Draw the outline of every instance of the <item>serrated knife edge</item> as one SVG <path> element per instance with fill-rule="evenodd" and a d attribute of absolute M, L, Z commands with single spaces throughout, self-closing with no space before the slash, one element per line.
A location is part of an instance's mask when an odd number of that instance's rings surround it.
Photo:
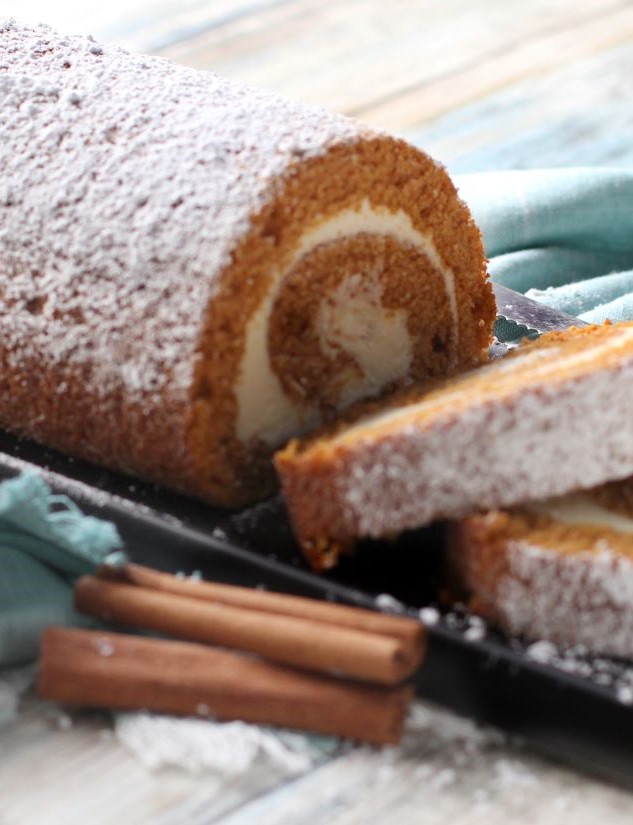
<path fill-rule="evenodd" d="M 540 334 L 546 332 L 566 329 L 572 327 L 580 327 L 589 326 L 586 322 L 564 312 L 552 308 L 531 299 L 509 288 L 493 282 L 492 286 L 497 305 L 497 317 L 525 327 L 529 330 Z"/>

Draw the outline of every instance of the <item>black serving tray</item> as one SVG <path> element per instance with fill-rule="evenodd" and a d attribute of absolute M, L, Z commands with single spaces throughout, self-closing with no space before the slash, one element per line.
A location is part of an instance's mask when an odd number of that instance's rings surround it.
<path fill-rule="evenodd" d="M 405 534 L 397 542 L 365 542 L 354 557 L 344 558 L 336 572 L 322 576 L 311 573 L 294 542 L 281 501 L 277 498 L 233 514 L 59 454 L 34 443 L 0 432 L 0 478 L 7 478 L 28 467 L 41 472 L 55 491 L 72 496 L 85 511 L 116 523 L 131 559 L 168 571 L 190 573 L 198 569 L 206 578 L 379 609 L 398 608 L 416 617 L 425 606 L 437 606 L 442 550 L 442 526 Z M 518 640 L 508 640 L 489 629 L 483 635 L 475 631 L 467 612 L 458 609 L 443 613 L 435 624 L 428 626 L 429 651 L 416 680 L 418 695 L 521 738 L 543 753 L 633 788 L 633 705 L 621 700 L 633 695 L 633 666 L 602 658 L 594 661 L 563 655 L 550 664 L 535 660 L 532 650 Z"/>

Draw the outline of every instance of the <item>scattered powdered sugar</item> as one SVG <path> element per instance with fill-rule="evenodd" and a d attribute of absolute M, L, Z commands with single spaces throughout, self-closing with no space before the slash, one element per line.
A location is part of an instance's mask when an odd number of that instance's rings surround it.
<path fill-rule="evenodd" d="M 399 750 L 406 749 L 411 742 L 416 741 L 427 735 L 438 738 L 442 743 L 460 744 L 468 751 L 484 749 L 490 745 L 497 745 L 504 744 L 508 741 L 506 736 L 497 730 L 479 725 L 471 720 L 454 714 L 423 701 L 414 701 L 410 708 L 405 727 L 405 738 Z"/>
<path fill-rule="evenodd" d="M 100 656 L 106 657 L 110 657 L 114 654 L 115 650 L 114 646 L 110 638 L 106 637 L 100 637 L 95 640 L 95 645 Z"/>
<path fill-rule="evenodd" d="M 442 806 L 455 802 L 459 806 L 479 806 L 481 813 L 501 796 L 519 795 L 521 801 L 524 794 L 533 793 L 540 779 L 520 749 L 499 731 L 485 727 L 424 702 L 416 700 L 411 706 L 401 745 L 374 751 L 366 747 L 358 748 L 344 758 L 348 764 L 357 764 L 361 758 L 372 759 L 376 766 L 374 775 L 363 786 L 364 800 L 355 811 L 359 821 L 373 821 L 371 811 L 374 806 L 381 810 L 381 802 L 406 786 L 411 810 L 421 811 L 419 806 L 432 800 Z M 431 821 L 446 821 L 440 807 Z M 327 775 L 323 777 L 325 796 L 327 792 Z"/>
<path fill-rule="evenodd" d="M 179 580 L 184 582 L 195 583 L 193 584 L 203 581 L 203 577 L 200 570 L 195 570 L 188 574 L 183 571 L 177 571 L 174 576 Z"/>
<path fill-rule="evenodd" d="M 548 638 L 524 639 L 517 635 L 510 635 L 503 639 L 496 628 L 489 628 L 488 623 L 478 616 L 472 614 L 462 605 L 456 604 L 448 611 L 441 613 L 434 607 L 424 607 L 419 612 L 419 617 L 424 624 L 430 627 L 438 624 L 462 636 L 464 640 L 472 644 L 478 644 L 489 638 L 493 646 L 485 648 L 486 661 L 491 665 L 496 661 L 504 662 L 515 671 L 520 665 L 520 657 L 524 657 L 526 661 L 578 678 L 587 680 L 605 691 L 605 695 L 624 704 L 633 704 L 633 663 L 624 659 L 614 658 L 593 652 L 594 648 L 576 640 L 574 644 L 558 645 Z"/>
<path fill-rule="evenodd" d="M 298 810 L 305 812 L 304 821 L 330 821 L 348 825 L 359 823 L 459 823 L 471 825 L 489 823 L 581 823 L 585 825 L 598 821 L 626 823 L 630 817 L 630 799 L 627 792 L 594 782 L 586 777 L 535 756 L 493 730 L 486 729 L 422 702 L 415 702 L 400 747 L 377 751 L 367 748 L 358 748 L 320 769 L 318 773 L 299 781 Z M 287 808 L 277 816 L 271 815 L 270 801 L 248 810 L 254 820 L 271 825 L 282 825 Z"/>
<path fill-rule="evenodd" d="M 591 487 L 633 473 L 633 425 L 627 393 L 622 390 L 633 382 L 633 362 L 629 346 L 633 331 L 628 328 L 613 334 L 612 341 L 604 345 L 622 353 L 611 369 L 591 370 L 590 362 L 574 379 L 545 381 L 540 376 L 502 402 L 472 394 L 472 403 L 457 414 L 449 407 L 418 426 L 413 420 L 400 424 L 396 436 L 362 431 L 360 424 L 358 438 L 345 441 L 345 458 L 336 469 L 336 483 L 324 488 L 316 474 L 310 483 L 319 485 L 319 496 L 329 492 L 331 499 L 322 512 L 336 512 L 338 531 L 377 538 L 428 523 L 439 517 L 460 517 L 475 508 L 483 510 L 513 505 L 518 502 L 564 494 L 571 489 Z M 596 353 L 603 354 L 605 349 L 597 345 Z"/>
<path fill-rule="evenodd" d="M 604 547 L 572 555 L 552 552 L 524 541 L 511 541 L 508 548 L 508 572 L 499 582 L 495 601 L 499 624 L 512 636 L 525 635 L 538 640 L 548 640 L 528 649 L 533 658 L 546 651 L 547 641 L 562 647 L 582 646 L 586 652 L 598 655 L 604 654 L 626 658 L 633 656 L 633 561 Z"/>
<path fill-rule="evenodd" d="M 587 825 L 596 821 L 623 824 L 630 818 L 630 800 L 627 793 L 537 757 L 495 730 L 484 728 L 419 700 L 412 704 L 402 743 L 398 747 L 380 748 L 343 744 L 330 737 L 318 737 L 236 723 L 222 723 L 141 713 L 118 714 L 115 718 L 115 743 L 100 742 L 106 735 L 105 731 L 92 730 L 111 761 L 115 761 L 119 742 L 148 770 L 175 767 L 201 776 L 193 798 L 202 816 L 222 794 L 232 796 L 242 785 L 251 790 L 263 779 L 269 792 L 277 781 L 286 785 L 272 793 L 250 794 L 244 808 L 236 811 L 236 821 L 278 825 L 296 821 L 298 810 L 306 821 L 353 823 L 423 822 L 432 825 L 443 823 L 562 823 L 567 821 Z M 175 782 L 176 790 L 187 787 L 170 771 L 154 777 L 152 788 Z M 76 736 L 85 735 L 83 719 L 79 715 L 75 720 Z M 202 786 L 205 790 L 204 812 L 197 792 Z M 68 734 L 69 744 L 73 743 L 73 731 Z"/>
<path fill-rule="evenodd" d="M 148 769 L 155 770 L 167 766 L 176 766 L 195 773 L 213 771 L 227 775 L 240 775 L 260 761 L 265 760 L 279 771 L 289 775 L 302 773 L 320 762 L 337 744 L 337 740 L 326 737 L 312 737 L 287 731 L 271 729 L 241 722 L 218 722 L 210 720 L 188 719 L 141 712 L 118 714 L 115 723 L 115 735 Z"/>
<path fill-rule="evenodd" d="M 537 778 L 532 771 L 527 768 L 525 764 L 516 759 L 508 758 L 496 760 L 494 767 L 498 786 L 501 788 L 509 788 L 513 789 L 519 786 L 533 786 L 538 784 Z"/>
<path fill-rule="evenodd" d="M 527 657 L 532 659 L 541 663 L 552 663 L 555 659 L 557 655 L 557 648 L 550 642 L 542 640 L 533 643 L 528 646 L 525 651 Z"/>
<path fill-rule="evenodd" d="M 419 617 L 425 625 L 432 626 L 440 623 L 451 630 L 459 632 L 466 641 L 473 643 L 480 642 L 485 639 L 488 632 L 488 627 L 486 622 L 483 618 L 468 611 L 464 604 L 457 602 L 452 605 L 451 609 L 442 613 L 434 607 L 424 607 L 419 612 Z"/>
<path fill-rule="evenodd" d="M 539 640 L 531 642 L 524 642 L 518 639 L 513 639 L 509 641 L 514 652 L 521 652 L 530 660 L 540 665 L 554 669 L 578 678 L 585 679 L 602 688 L 612 697 L 624 704 L 633 703 L 633 665 L 629 662 L 613 658 L 591 655 L 585 645 L 579 644 L 560 648 L 548 640 Z"/>
<path fill-rule="evenodd" d="M 73 728 L 74 723 L 72 717 L 66 713 L 59 711 L 55 716 L 55 724 L 58 729 L 62 731 L 67 731 Z"/>
<path fill-rule="evenodd" d="M 474 615 L 468 616 L 468 626 L 464 632 L 464 637 L 467 641 L 474 642 L 480 641 L 486 636 L 486 624 L 483 619 Z"/>
<path fill-rule="evenodd" d="M 397 613 L 404 613 L 406 609 L 404 604 L 388 593 L 381 593 L 375 597 L 375 604 L 378 609 L 386 612 Z"/>
<path fill-rule="evenodd" d="M 456 771 L 452 768 L 444 768 L 429 777 L 429 787 L 438 789 L 446 787 L 455 783 L 456 779 Z"/>
<path fill-rule="evenodd" d="M 440 621 L 440 613 L 437 608 L 430 606 L 426 606 L 419 610 L 419 618 L 425 626 L 434 626 Z"/>

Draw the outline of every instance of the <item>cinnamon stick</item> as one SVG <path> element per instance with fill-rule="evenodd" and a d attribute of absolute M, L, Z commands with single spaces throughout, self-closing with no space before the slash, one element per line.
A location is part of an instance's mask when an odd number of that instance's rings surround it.
<path fill-rule="evenodd" d="M 301 668 L 351 677 L 388 685 L 397 684 L 410 676 L 421 664 L 423 653 L 423 628 L 407 639 L 336 624 L 250 608 L 183 595 L 174 586 L 173 591 L 89 576 L 84 576 L 76 585 L 75 604 L 80 611 L 99 618 L 132 627 L 153 630 L 173 637 L 248 651 L 268 659 Z"/>
<path fill-rule="evenodd" d="M 102 566 L 99 571 L 99 577 L 118 579 L 134 585 L 243 608 L 312 620 L 343 627 L 347 627 L 399 638 L 415 647 L 423 646 L 424 629 L 420 622 L 405 617 L 386 614 L 371 610 L 274 592 L 207 581 L 186 577 L 180 577 L 135 564 L 128 564 L 121 567 Z"/>
<path fill-rule="evenodd" d="M 400 739 L 407 707 L 413 695 L 411 686 L 387 688 L 348 682 L 330 677 L 315 676 L 224 650 L 212 649 L 197 644 L 101 632 L 51 627 L 43 634 L 38 689 L 44 699 L 92 707 L 127 709 L 141 709 L 187 715 L 208 716 L 223 720 L 238 719 L 255 723 L 272 724 L 379 744 L 396 744 Z"/>

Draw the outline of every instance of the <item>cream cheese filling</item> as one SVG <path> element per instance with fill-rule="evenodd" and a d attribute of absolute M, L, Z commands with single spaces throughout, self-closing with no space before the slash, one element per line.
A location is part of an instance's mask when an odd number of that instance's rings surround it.
<path fill-rule="evenodd" d="M 622 533 L 633 534 L 633 519 L 605 507 L 593 499 L 590 493 L 575 493 L 530 504 L 528 510 L 547 516 L 570 525 L 588 525 L 596 527 L 604 527 Z"/>
<path fill-rule="evenodd" d="M 269 292 L 249 321 L 245 336 L 245 348 L 235 389 L 238 409 L 236 428 L 237 437 L 244 442 L 257 438 L 274 447 L 294 435 L 303 434 L 316 426 L 321 418 L 317 409 L 301 406 L 288 397 L 272 368 L 268 348 L 268 329 L 271 313 L 285 275 L 300 259 L 320 245 L 363 233 L 385 235 L 412 245 L 423 253 L 442 277 L 453 321 L 453 346 L 456 353 L 458 329 L 458 314 L 454 272 L 443 263 L 430 234 L 416 230 L 407 214 L 401 210 L 394 212 L 382 206 L 372 206 L 366 198 L 358 208 L 348 208 L 315 224 L 304 232 L 284 267 L 272 273 Z M 355 359 L 363 374 L 353 371 L 342 377 L 341 408 L 366 394 L 377 392 L 382 386 L 406 376 L 411 364 L 413 344 L 408 333 L 406 311 L 385 309 L 382 305 L 382 288 L 377 277 L 365 279 L 361 273 L 350 273 L 335 292 L 333 303 L 320 305 L 317 328 L 324 351 L 338 346 Z M 358 278 L 364 281 L 361 289 Z"/>
<path fill-rule="evenodd" d="M 520 371 L 525 383 L 550 377 L 562 368 L 576 368 L 593 361 L 603 353 L 625 346 L 633 337 L 633 328 L 623 328 L 599 344 L 561 358 L 559 347 L 549 347 L 515 356 L 505 363 L 502 359 L 478 368 L 474 380 L 471 372 L 455 383 L 450 391 L 431 392 L 429 397 L 400 408 L 374 413 L 362 418 L 329 441 L 331 446 L 339 445 L 354 439 L 360 434 L 369 436 L 395 424 L 402 425 L 415 422 L 417 416 L 449 405 L 453 402 L 462 402 L 466 396 L 475 400 L 488 397 L 491 393 L 496 395 L 512 387 L 515 373 Z M 494 375 L 498 375 L 490 391 L 488 387 L 480 397 L 476 394 L 478 378 L 492 379 Z"/>
<path fill-rule="evenodd" d="M 360 272 L 348 276 L 339 284 L 333 295 L 321 302 L 316 322 L 321 350 L 328 356 L 334 357 L 341 351 L 350 354 L 360 368 L 361 374 L 351 368 L 349 374 L 341 377 L 344 386 L 340 396 L 342 406 L 346 407 L 360 398 L 375 394 L 395 377 L 405 376 L 409 373 L 413 356 L 413 346 L 407 327 L 407 312 L 403 310 L 388 310 L 381 305 L 382 288 L 376 275 L 363 276 Z"/>

